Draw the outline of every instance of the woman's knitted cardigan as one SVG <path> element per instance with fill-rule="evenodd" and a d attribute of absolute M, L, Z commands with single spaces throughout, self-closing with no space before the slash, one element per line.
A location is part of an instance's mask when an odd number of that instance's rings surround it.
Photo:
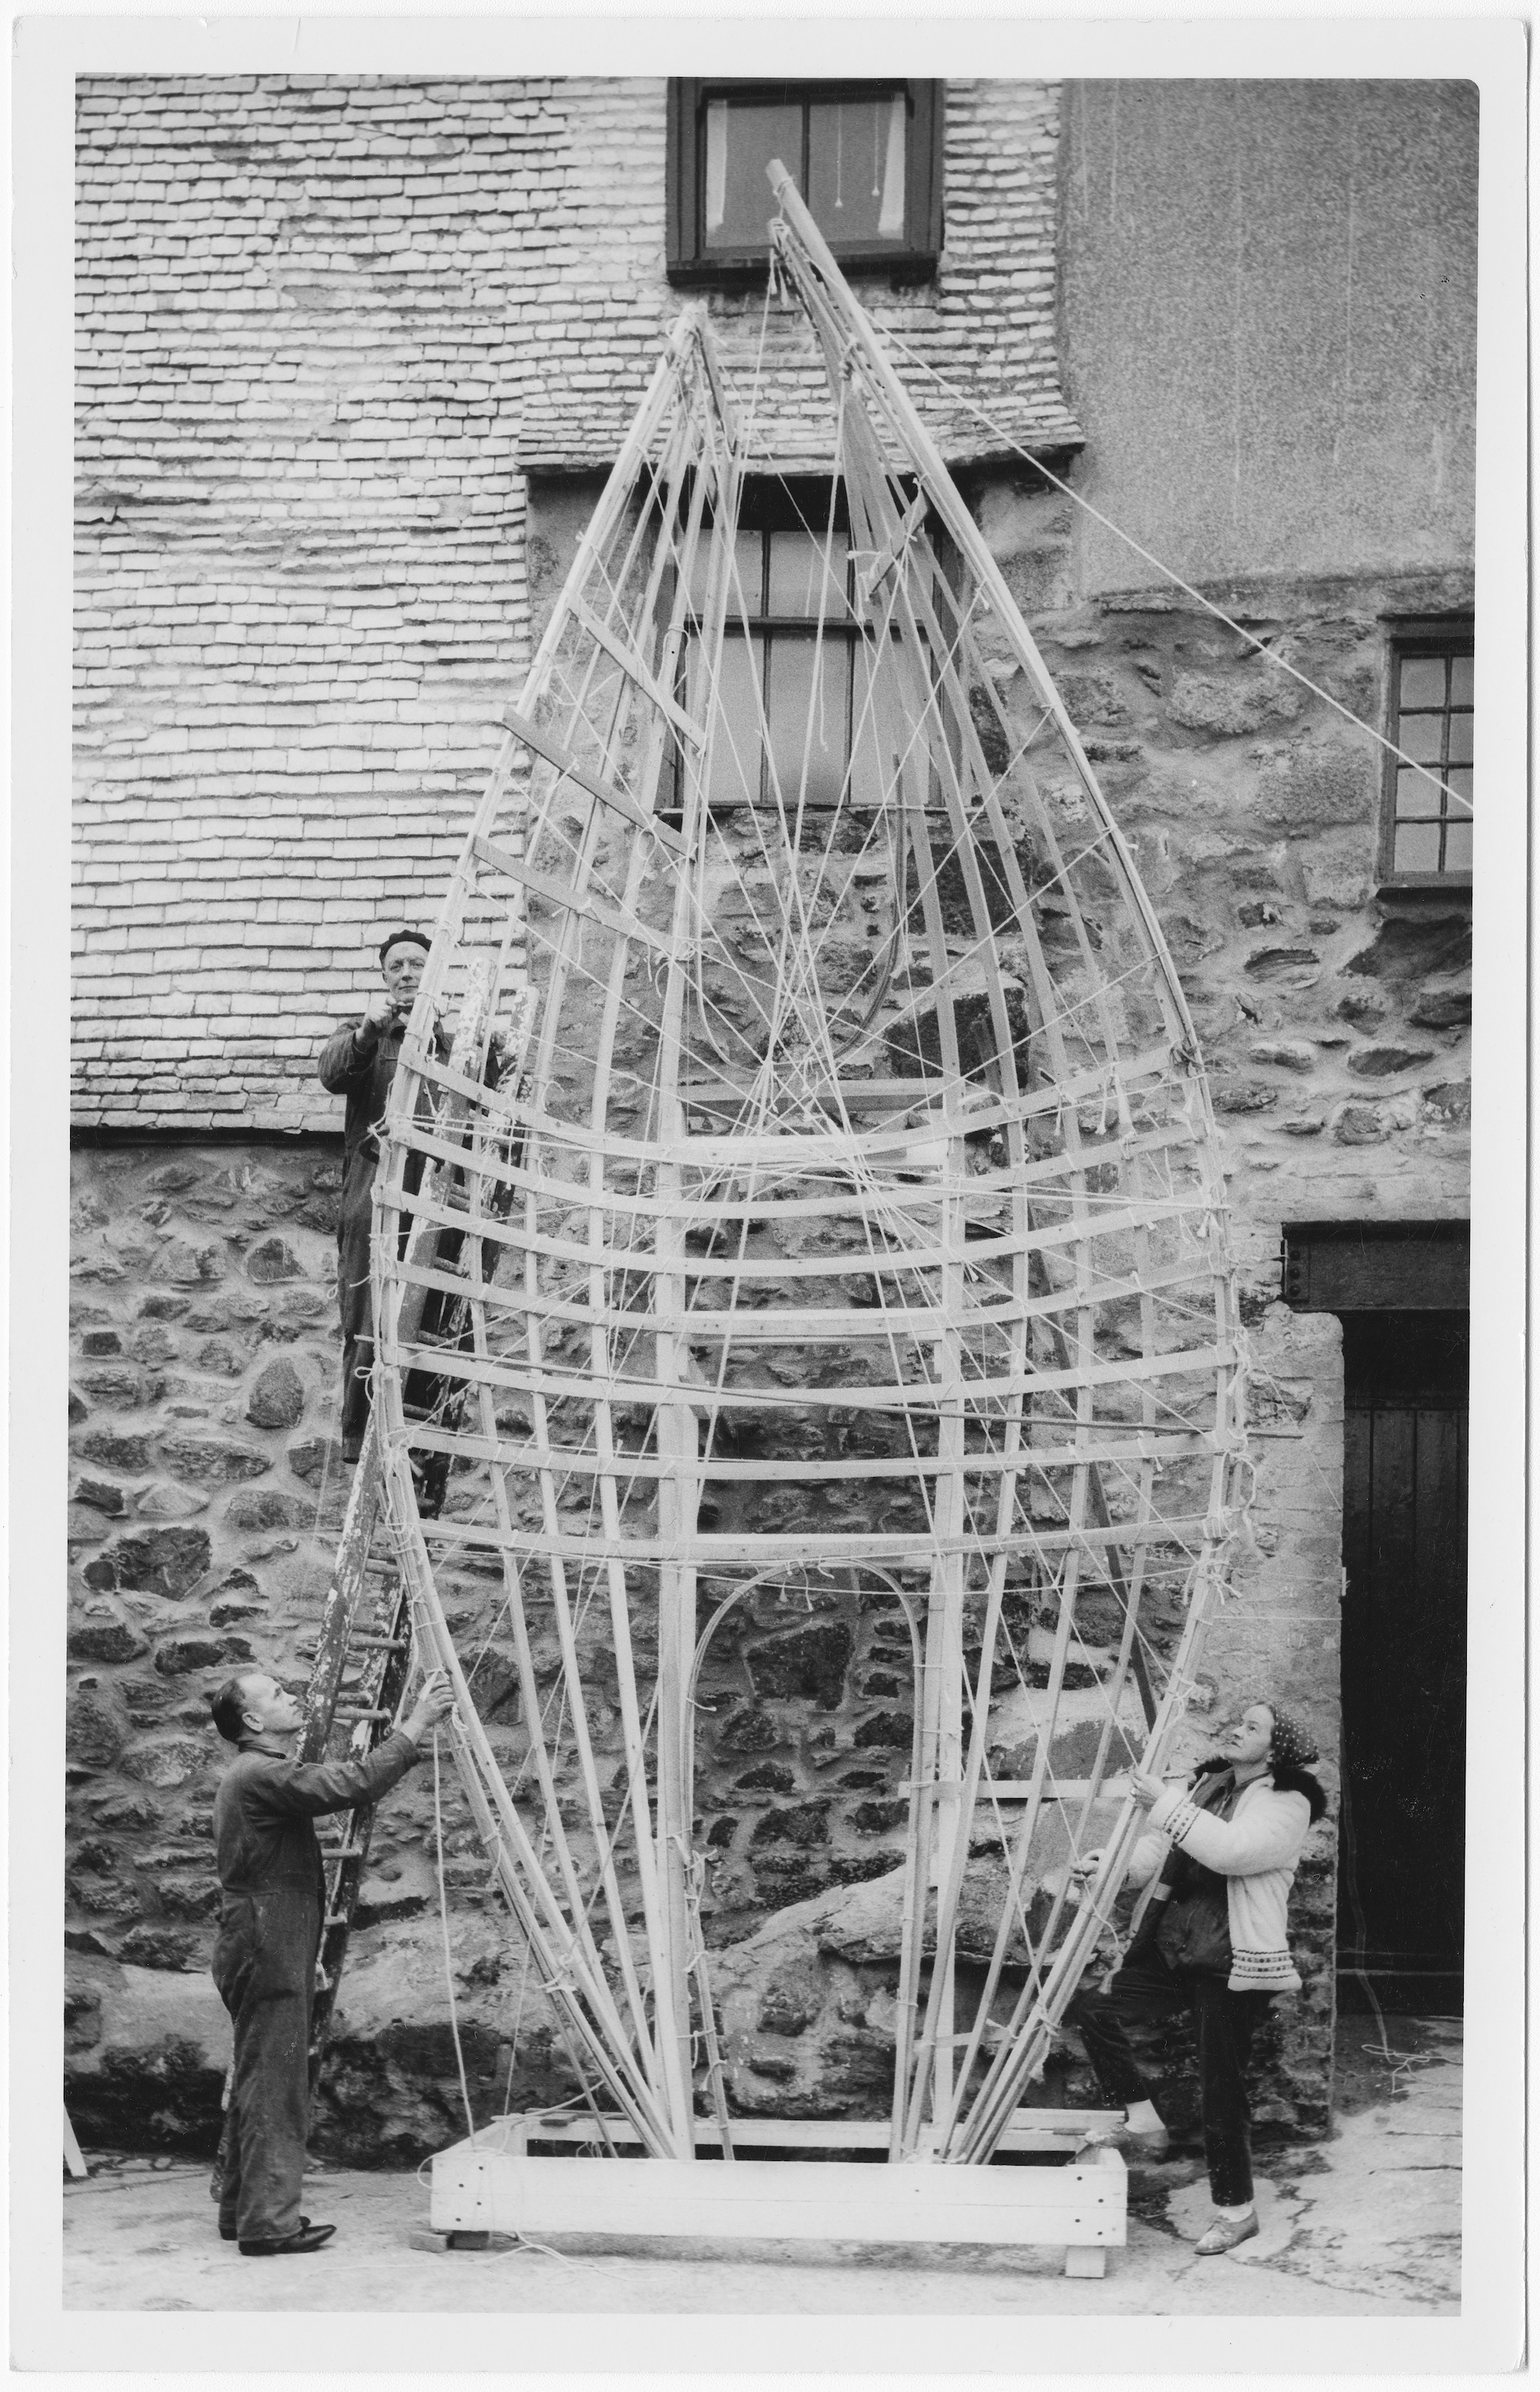
<path fill-rule="evenodd" d="M 1242 1788 L 1230 1820 L 1216 1819 L 1192 1800 L 1185 1788 L 1171 1786 L 1156 1801 L 1149 1814 L 1150 1832 L 1134 1847 L 1127 1882 L 1141 1887 L 1157 1875 L 1173 1843 L 1195 1861 L 1225 1878 L 1232 1959 L 1228 1986 L 1234 1991 L 1275 1993 L 1300 1989 L 1301 1982 L 1287 1946 L 1288 1897 L 1315 1807 L 1304 1790 L 1277 1789 L 1270 1774 L 1251 1780 Z"/>

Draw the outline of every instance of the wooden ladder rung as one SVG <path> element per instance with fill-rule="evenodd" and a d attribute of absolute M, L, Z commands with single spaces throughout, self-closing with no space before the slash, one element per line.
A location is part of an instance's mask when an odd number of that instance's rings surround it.
<path fill-rule="evenodd" d="M 394 1711 L 383 1709 L 345 1709 L 339 1707 L 333 1715 L 336 1720 L 342 1722 L 351 1721 L 356 1722 L 394 1719 Z"/>

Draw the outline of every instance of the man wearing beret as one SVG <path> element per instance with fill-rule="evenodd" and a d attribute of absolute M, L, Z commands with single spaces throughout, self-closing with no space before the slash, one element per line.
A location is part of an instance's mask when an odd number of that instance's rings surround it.
<path fill-rule="evenodd" d="M 422 932 L 406 927 L 389 933 L 379 948 L 382 983 L 360 1019 L 344 1022 L 327 1042 L 319 1059 L 318 1076 L 328 1091 L 346 1098 L 343 1176 L 338 1229 L 340 1312 L 343 1349 L 341 1431 L 343 1459 L 350 1463 L 358 1460 L 369 1416 L 374 1343 L 370 1281 L 372 1197 L 388 1096 L 431 942 Z M 446 1058 L 449 1043 L 436 1020 L 431 1033 L 435 1051 Z"/>

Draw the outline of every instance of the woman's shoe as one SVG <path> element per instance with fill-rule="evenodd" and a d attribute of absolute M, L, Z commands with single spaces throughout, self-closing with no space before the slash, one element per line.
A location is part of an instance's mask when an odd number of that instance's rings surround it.
<path fill-rule="evenodd" d="M 1080 2147 L 1081 2152 L 1100 2148 L 1115 2149 L 1132 2164 L 1153 2164 L 1163 2160 L 1169 2155 L 1171 2145 L 1170 2131 L 1162 2125 L 1149 2130 L 1137 2130 L 1124 2122 L 1104 2131 L 1088 2136 Z"/>
<path fill-rule="evenodd" d="M 1217 2256 L 1224 2254 L 1260 2233 L 1260 2224 L 1254 2207 L 1245 2218 L 1231 2218 L 1217 2215 L 1194 2247 L 1197 2256 Z"/>

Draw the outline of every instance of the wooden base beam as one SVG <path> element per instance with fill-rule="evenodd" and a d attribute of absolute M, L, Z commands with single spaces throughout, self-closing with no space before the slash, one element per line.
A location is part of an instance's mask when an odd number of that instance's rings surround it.
<path fill-rule="evenodd" d="M 581 2235 L 588 2242 L 658 2239 L 731 2244 L 752 2242 L 1064 2248 L 1070 2274 L 1102 2274 L 1106 2250 L 1127 2244 L 1127 2175 L 1120 2153 L 1110 2148 L 1042 2167 L 942 2165 L 922 2161 L 869 2164 L 850 2160 L 697 2162 L 545 2154 L 485 2146 L 480 2134 L 434 2160 L 430 2217 L 432 2232 L 447 2237 L 505 2233 L 538 2239 Z M 806 2147 L 816 2148 L 826 2125 L 780 2121 Z M 503 2120 L 487 2134 L 524 2123 Z"/>

